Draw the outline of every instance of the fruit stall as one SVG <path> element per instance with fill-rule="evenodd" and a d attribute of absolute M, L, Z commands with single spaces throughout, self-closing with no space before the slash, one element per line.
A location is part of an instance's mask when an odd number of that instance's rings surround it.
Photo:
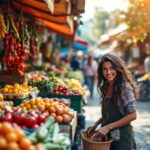
<path fill-rule="evenodd" d="M 137 84 L 139 95 L 140 95 L 139 100 L 141 101 L 145 101 L 150 100 L 150 87 L 149 89 L 150 85 L 150 73 L 145 73 L 145 74 L 137 79 Z"/>
<path fill-rule="evenodd" d="M 47 68 L 42 61 L 42 54 L 44 50 L 41 47 L 43 39 L 54 32 L 73 40 L 78 23 L 72 19 L 76 13 L 77 17 L 83 11 L 84 5 L 79 10 L 75 3 L 71 1 L 38 1 L 32 0 L 32 2 L 23 0 L 24 1 L 12 0 L 13 1 L 2 0 L 0 3 L 0 76 L 0 149 L 6 150 L 68 150 L 72 149 L 77 136 L 81 135 L 77 130 L 79 127 L 79 116 L 82 116 L 82 103 L 83 97 L 86 97 L 86 91 L 82 86 L 83 75 L 81 71 L 77 71 L 67 70 L 67 74 L 62 71 L 57 71 L 49 67 L 55 65 L 50 63 Z M 63 16 L 59 14 L 63 12 Z M 68 17 L 68 13 L 72 15 Z"/>

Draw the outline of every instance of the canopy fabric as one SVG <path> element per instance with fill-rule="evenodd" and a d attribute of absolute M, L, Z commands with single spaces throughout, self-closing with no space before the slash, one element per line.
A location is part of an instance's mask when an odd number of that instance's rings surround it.
<path fill-rule="evenodd" d="M 46 4 L 44 1 L 32 0 L 14 0 L 11 2 L 14 2 L 20 4 L 20 6 L 19 4 L 20 8 L 23 8 L 25 6 L 29 7 L 33 9 L 35 9 L 39 11 L 42 11 L 46 13 L 50 14 L 54 12 L 54 0 L 46 0 Z"/>
<path fill-rule="evenodd" d="M 68 26 L 70 25 L 65 24 L 63 25 L 57 24 L 44 20 L 37 18 L 36 19 L 36 20 L 46 26 L 51 30 L 62 35 L 64 35 L 68 37 L 73 38 L 74 36 L 74 31 L 71 31 L 70 27 Z"/>
<path fill-rule="evenodd" d="M 29 14 L 30 14 L 35 17 L 49 21 L 60 24 L 64 24 L 68 23 L 67 17 L 65 16 L 52 16 L 51 13 L 53 12 L 50 12 L 48 7 L 46 3 L 38 2 L 34 0 L 21 0 L 23 1 L 17 0 L 13 0 L 12 2 L 15 6 L 16 8 L 20 9 Z"/>
<path fill-rule="evenodd" d="M 15 8 L 19 9 L 32 16 L 36 19 L 35 20 L 43 24 L 49 28 L 51 30 L 65 36 L 70 38 L 73 39 L 75 33 L 74 26 L 75 26 L 74 17 L 75 16 L 71 15 L 71 0 L 62 0 L 58 3 L 55 3 L 54 0 L 46 0 L 46 3 L 45 1 L 37 0 L 12 0 L 11 2 Z M 51 11 L 50 9 L 51 7 Z"/>
<path fill-rule="evenodd" d="M 76 51 L 77 50 L 87 51 L 88 49 L 88 47 L 80 43 L 76 42 L 73 43 L 73 47 Z"/>
<path fill-rule="evenodd" d="M 57 16 L 58 15 L 63 16 L 67 16 L 71 14 L 71 7 L 72 3 L 71 5 L 71 0 L 61 0 L 60 2 L 55 4 L 54 7 L 54 11 L 53 15 Z"/>

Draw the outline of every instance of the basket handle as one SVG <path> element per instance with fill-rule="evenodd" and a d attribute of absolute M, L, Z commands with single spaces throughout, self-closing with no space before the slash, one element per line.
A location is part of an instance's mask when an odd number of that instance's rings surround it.
<path fill-rule="evenodd" d="M 93 141 L 95 140 L 93 139 L 98 140 L 98 138 L 101 138 L 101 141 L 103 137 L 104 141 L 108 141 L 107 135 L 101 135 L 101 137 L 97 136 L 100 135 L 98 133 L 100 132 L 97 132 L 93 134 L 91 138 L 92 142 Z"/>

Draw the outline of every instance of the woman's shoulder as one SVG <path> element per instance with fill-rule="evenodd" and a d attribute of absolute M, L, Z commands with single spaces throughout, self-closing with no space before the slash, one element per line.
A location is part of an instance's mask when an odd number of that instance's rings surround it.
<path fill-rule="evenodd" d="M 133 88 L 129 82 L 126 82 L 123 84 L 124 90 L 133 90 Z"/>

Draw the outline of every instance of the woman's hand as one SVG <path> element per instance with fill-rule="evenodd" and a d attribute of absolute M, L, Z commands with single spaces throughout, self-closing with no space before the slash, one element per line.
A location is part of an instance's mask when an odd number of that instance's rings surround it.
<path fill-rule="evenodd" d="M 92 135 L 90 134 L 93 133 L 97 126 L 93 125 L 91 127 L 90 125 L 87 129 L 87 131 L 86 131 L 88 136 Z"/>
<path fill-rule="evenodd" d="M 98 130 L 98 133 L 103 136 L 107 135 L 107 134 L 110 130 L 108 126 L 107 125 L 103 127 Z"/>
<path fill-rule="evenodd" d="M 110 127 L 109 129 L 108 125 L 105 126 L 99 129 L 96 133 L 96 134 L 93 135 L 93 138 L 98 137 L 102 137 L 106 135 L 108 135 L 106 134 L 110 131 Z"/>

